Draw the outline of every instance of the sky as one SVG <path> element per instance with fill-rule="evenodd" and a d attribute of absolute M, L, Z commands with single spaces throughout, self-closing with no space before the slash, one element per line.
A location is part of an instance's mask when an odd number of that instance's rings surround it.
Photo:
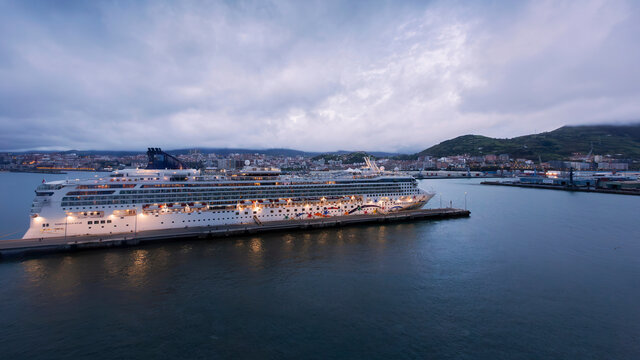
<path fill-rule="evenodd" d="M 566 125 L 638 122 L 640 113 L 640 1 L 595 0 L 565 1 L 330 1 L 0 1 L 0 151 L 77 149 L 88 150 L 143 150 L 150 146 L 170 149 L 195 147 L 288 148 L 310 151 L 361 150 L 413 153 L 462 134 L 477 134 L 503 138 L 547 131 Z"/>

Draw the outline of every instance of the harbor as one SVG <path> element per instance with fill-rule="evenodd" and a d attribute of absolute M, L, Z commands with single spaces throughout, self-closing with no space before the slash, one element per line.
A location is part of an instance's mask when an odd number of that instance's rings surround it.
<path fill-rule="evenodd" d="M 46 358 L 41 349 L 46 346 L 72 357 L 146 357 L 150 353 L 134 344 L 150 344 L 173 358 L 228 357 L 305 357 L 322 352 L 334 357 L 349 351 L 362 358 L 394 358 L 406 348 L 432 353 L 437 358 L 454 358 L 456 354 L 494 358 L 508 358 L 504 351 L 484 350 L 487 343 L 508 346 L 533 358 L 558 358 L 589 357 L 625 359 L 637 353 L 637 323 L 630 320 L 638 317 L 638 259 L 637 196 L 600 196 L 562 191 L 537 191 L 499 186 L 480 186 L 481 179 L 419 180 L 422 189 L 437 188 L 437 195 L 424 207 L 439 208 L 452 202 L 454 208 L 464 208 L 465 192 L 471 217 L 436 218 L 329 225 L 338 218 L 295 220 L 300 229 L 261 231 L 256 223 L 235 227 L 236 235 L 207 234 L 213 227 L 187 237 L 163 239 L 104 244 L 65 244 L 56 250 L 8 255 L 0 260 L 0 279 L 3 327 L 0 331 L 0 345 L 6 358 Z M 38 174 L 5 173 L 3 198 L 15 206 L 3 208 L 2 234 L 17 231 L 13 239 L 23 236 L 34 185 L 43 179 Z M 273 338 L 284 339 L 286 351 L 268 350 Z M 442 335 L 438 324 L 453 324 L 453 332 Z M 371 335 L 371 350 L 356 350 Z M 184 347 L 184 338 L 199 340 L 199 346 Z M 326 227 L 302 227 L 316 221 L 323 222 Z M 602 336 L 602 323 L 615 335 Z M 446 340 L 453 339 L 457 347 L 451 350 Z M 110 336 L 96 336 L 94 329 L 99 329 Z M 254 350 L 245 345 L 248 339 L 255 343 Z"/>
<path fill-rule="evenodd" d="M 0 241 L 0 258 L 74 251 L 84 249 L 89 249 L 139 245 L 164 241 L 174 241 L 192 239 L 202 239 L 237 236 L 267 232 L 288 231 L 301 231 L 322 228 L 394 222 L 445 219 L 457 218 L 470 216 L 470 211 L 463 209 L 447 208 L 437 209 L 419 209 L 387 214 L 379 214 L 354 215 L 332 218 L 317 218 L 305 220 L 288 220 L 264 222 L 255 219 L 254 223 L 217 226 L 207 226 L 141 231 L 134 234 L 126 233 L 107 235 L 93 235 L 52 237 L 41 239 L 17 239 Z"/>
<path fill-rule="evenodd" d="M 572 168 L 567 171 L 547 171 L 542 173 L 532 172 L 526 173 L 522 176 L 509 180 L 495 181 L 484 181 L 480 183 L 483 185 L 507 186 L 516 187 L 581 192 L 602 193 L 626 195 L 640 195 L 640 174 L 633 172 L 588 172 L 576 171 Z"/>

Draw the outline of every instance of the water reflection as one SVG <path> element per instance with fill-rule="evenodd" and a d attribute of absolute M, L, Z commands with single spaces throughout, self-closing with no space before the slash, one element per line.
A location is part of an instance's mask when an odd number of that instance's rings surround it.
<path fill-rule="evenodd" d="M 129 264 L 126 269 L 126 279 L 128 284 L 134 287 L 138 287 L 144 284 L 148 275 L 149 266 L 148 259 L 148 250 L 140 249 L 142 250 L 133 250 L 129 258 Z"/>
<path fill-rule="evenodd" d="M 180 252 L 183 254 L 189 254 L 193 249 L 193 247 L 191 243 L 186 243 L 180 247 Z"/>
<path fill-rule="evenodd" d="M 43 265 L 41 261 L 37 260 L 30 260 L 22 263 L 24 271 L 26 272 L 28 280 L 32 283 L 36 284 L 43 280 L 46 276 L 46 270 Z"/>
<path fill-rule="evenodd" d="M 77 271 L 77 267 L 75 259 L 71 256 L 65 256 L 61 258 L 35 259 L 22 262 L 22 266 L 31 286 L 44 288 L 51 296 L 64 297 L 74 295 L 77 285 L 80 281 L 80 277 Z"/>
<path fill-rule="evenodd" d="M 261 238 L 253 238 L 248 241 L 248 263 L 251 269 L 254 270 L 262 268 L 264 263 L 264 257 L 263 242 Z"/>
<path fill-rule="evenodd" d="M 202 266 L 206 262 L 207 269 L 214 269 L 218 266 L 230 266 L 235 271 L 252 273 L 264 271 L 266 266 L 285 266 L 296 272 L 298 268 L 324 266 L 328 262 L 337 260 L 341 264 L 355 255 L 363 254 L 363 262 L 381 265 L 390 250 L 396 251 L 397 246 L 390 247 L 391 242 L 402 244 L 416 240 L 411 237 L 422 236 L 416 233 L 414 224 L 391 225 L 317 230 L 306 232 L 283 234 L 268 234 L 246 238 L 201 240 L 182 243 L 172 243 L 135 249 L 109 249 L 85 252 L 59 257 L 55 256 L 21 262 L 30 287 L 42 289 L 58 297 L 71 296 L 78 292 L 82 293 L 92 286 L 97 278 L 108 288 L 129 291 L 135 289 L 137 293 L 142 293 L 151 287 L 166 286 L 168 277 L 182 269 L 195 269 L 183 271 L 183 276 L 191 276 L 202 272 Z"/>
<path fill-rule="evenodd" d="M 103 257 L 103 264 L 106 271 L 109 276 L 112 277 L 116 276 L 122 269 L 120 263 L 122 259 L 122 253 L 118 252 L 107 252 Z"/>
<path fill-rule="evenodd" d="M 329 232 L 325 231 L 324 231 L 318 235 L 317 243 L 320 245 L 326 245 L 329 236 Z"/>
<path fill-rule="evenodd" d="M 291 234 L 286 234 L 282 239 L 282 246 L 283 252 L 287 254 L 291 254 L 291 253 L 294 248 L 294 243 L 295 237 Z"/>
<path fill-rule="evenodd" d="M 262 250 L 263 243 L 262 245 L 262 240 L 259 238 L 254 238 L 250 240 L 249 245 L 250 248 L 253 253 L 261 253 L 263 249 Z"/>

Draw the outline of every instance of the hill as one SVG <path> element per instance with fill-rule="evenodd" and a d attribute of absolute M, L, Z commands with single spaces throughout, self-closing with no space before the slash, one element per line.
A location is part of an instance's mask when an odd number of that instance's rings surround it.
<path fill-rule="evenodd" d="M 349 153 L 343 152 L 338 152 L 336 153 L 331 153 L 323 154 L 313 157 L 312 160 L 316 160 L 323 159 L 326 161 L 332 160 L 337 161 L 341 160 L 343 164 L 365 163 L 364 157 L 368 157 L 375 158 L 373 155 L 365 152 L 353 152 Z"/>
<path fill-rule="evenodd" d="M 479 155 L 494 154 L 509 154 L 513 157 L 536 159 L 540 156 L 545 161 L 559 159 L 564 159 L 574 153 L 588 153 L 593 145 L 593 154 L 613 155 L 619 158 L 640 159 L 640 123 L 628 125 L 565 126 L 550 132 L 523 136 L 507 139 L 500 139 L 477 135 L 464 135 L 446 141 L 422 151 L 417 155 L 428 155 L 437 157 L 461 154 Z"/>

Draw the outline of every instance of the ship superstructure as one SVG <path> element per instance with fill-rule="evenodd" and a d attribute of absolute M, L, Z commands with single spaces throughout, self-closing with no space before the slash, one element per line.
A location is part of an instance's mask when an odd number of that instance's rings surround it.
<path fill-rule="evenodd" d="M 39 238 L 64 236 L 113 234 L 186 227 L 218 226 L 235 224 L 328 217 L 348 216 L 356 214 L 384 213 L 420 208 L 434 196 L 418 188 L 417 180 L 409 176 L 384 175 L 378 169 L 355 173 L 332 173 L 325 176 L 310 176 L 282 175 L 278 169 L 247 168 L 235 173 L 208 175 L 193 169 L 188 169 L 176 159 L 158 149 L 150 149 L 148 169 L 127 169 L 113 172 L 103 178 L 84 180 L 63 180 L 44 183 L 37 187 L 31 210 L 30 228 L 22 238 Z M 157 165 L 175 167 L 172 169 L 155 169 Z"/>

